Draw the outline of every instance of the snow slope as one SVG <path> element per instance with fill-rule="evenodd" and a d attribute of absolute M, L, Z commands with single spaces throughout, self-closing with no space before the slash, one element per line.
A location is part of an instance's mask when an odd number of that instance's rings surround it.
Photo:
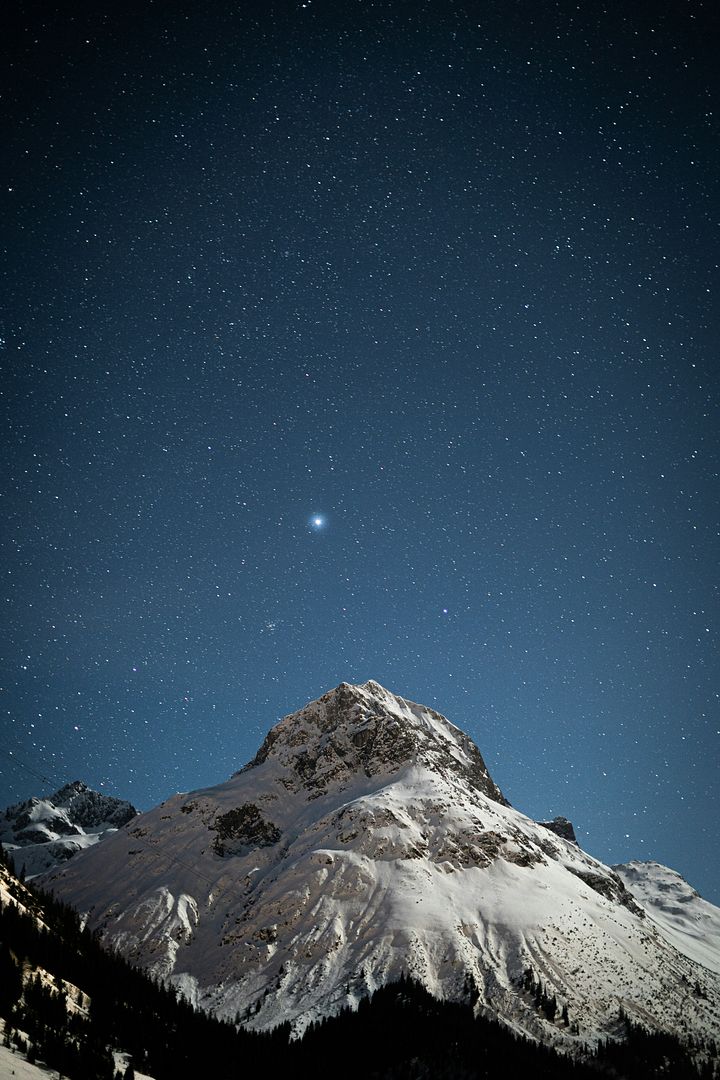
<path fill-rule="evenodd" d="M 705 900 L 675 871 L 656 862 L 633 861 L 613 868 L 665 938 L 687 957 L 720 975 L 720 909 Z"/>
<path fill-rule="evenodd" d="M 616 872 L 507 804 L 471 740 L 442 716 L 369 682 L 361 686 L 342 685 L 274 726 L 253 761 L 224 784 L 171 798 L 95 848 L 80 854 L 42 881 L 86 914 L 106 942 L 157 975 L 171 980 L 198 1004 L 262 1030 L 289 1019 L 298 1031 L 405 972 L 417 977 L 436 996 L 477 1001 L 477 1007 L 531 1037 L 568 1046 L 619 1032 L 619 1010 L 655 1028 L 704 1037 L 720 1030 L 720 978 L 673 941 Z M 548 1017 L 519 983 L 528 967 L 569 1013 L 569 1025 Z"/>
<path fill-rule="evenodd" d="M 0 1044 L 0 1080 L 9 1080 L 13 1077 L 17 1080 L 60 1080 L 60 1075 L 57 1070 L 28 1062 L 25 1055 L 18 1051 L 13 1050 Z M 0 1027 L 4 1023 L 0 1021 Z"/>

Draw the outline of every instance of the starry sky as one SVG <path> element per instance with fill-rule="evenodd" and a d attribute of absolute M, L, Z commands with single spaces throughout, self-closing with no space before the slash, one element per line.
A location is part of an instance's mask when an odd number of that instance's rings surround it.
<path fill-rule="evenodd" d="M 507 798 L 532 817 L 569 816 L 585 849 L 608 862 L 650 857 L 675 867 L 708 898 L 720 903 L 719 825 L 720 309 L 717 303 L 720 187 L 716 5 L 695 0 L 598 4 L 439 0 L 130 3 L 21 6 L 3 67 L 0 310 L 2 445 L 0 807 L 78 778 L 147 809 L 172 793 L 222 781 L 250 758 L 274 722 L 342 681 L 375 679 L 404 696 L 437 708 L 474 738 Z"/>

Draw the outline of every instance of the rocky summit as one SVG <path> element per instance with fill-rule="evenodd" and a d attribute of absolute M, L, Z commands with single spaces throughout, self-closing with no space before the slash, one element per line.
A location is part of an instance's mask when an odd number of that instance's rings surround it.
<path fill-rule="evenodd" d="M 312 1021 L 356 1004 L 375 988 L 407 974 L 420 981 L 435 997 L 471 1001 L 476 1009 L 535 1039 L 576 1051 L 621 1031 L 620 1013 L 643 1025 L 701 1043 L 719 1030 L 720 978 L 702 959 L 716 954 L 687 933 L 697 900 L 687 893 L 681 924 L 652 906 L 653 877 L 604 865 L 580 849 L 569 821 L 538 824 L 507 803 L 471 739 L 438 713 L 369 682 L 358 686 L 343 684 L 276 724 L 252 761 L 223 784 L 176 796 L 128 823 L 104 843 L 81 854 L 43 879 L 60 897 L 77 907 L 111 947 L 179 988 L 196 1003 L 254 1029 L 268 1029 L 287 1019 L 300 1032 Z M 707 917 L 708 935 L 717 934 L 718 923 Z"/>
<path fill-rule="evenodd" d="M 370 681 L 360 687 L 345 683 L 298 712 L 285 718 L 271 730 L 254 759 L 238 775 L 270 760 L 281 764 L 286 773 L 289 790 L 305 790 L 313 799 L 362 775 L 369 778 L 395 772 L 406 766 L 421 763 L 441 775 L 456 775 L 479 792 L 500 803 L 508 805 L 501 792 L 491 779 L 480 752 L 471 739 L 438 713 L 392 694 L 376 682 Z"/>

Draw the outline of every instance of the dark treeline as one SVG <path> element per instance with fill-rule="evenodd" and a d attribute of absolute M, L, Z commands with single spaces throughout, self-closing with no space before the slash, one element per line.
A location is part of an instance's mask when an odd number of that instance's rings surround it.
<path fill-rule="evenodd" d="M 616 1080 L 713 1080 L 718 1053 L 714 1044 L 704 1047 L 709 1062 L 698 1070 L 678 1040 L 668 1035 L 650 1034 L 624 1020 L 628 1038 L 619 1043 L 602 1043 L 597 1053 L 586 1050 L 584 1061 L 575 1061 L 513 1034 L 497 1022 L 474 1015 L 471 1004 L 435 1000 L 421 985 L 408 978 L 376 991 L 372 997 L 360 1002 L 357 1011 L 345 1010 L 340 1016 L 312 1027 L 296 1048 L 300 1076 L 311 1077 L 314 1065 L 342 1061 L 343 1080 L 488 1080 L 492 1078 L 526 1076 L 538 1080 L 563 1080 L 567 1078 L 612 1078 Z"/>
<path fill-rule="evenodd" d="M 32 914 L 23 913 L 13 904 L 0 905 L 0 1014 L 10 1028 L 27 1033 L 36 1057 L 61 1070 L 73 1080 L 113 1080 L 114 1070 L 108 1047 L 131 1054 L 135 1070 L 146 1072 L 160 1080 L 177 1080 L 209 1074 L 227 1078 L 240 1075 L 239 1061 L 246 1068 L 261 1068 L 287 1053 L 289 1030 L 282 1027 L 269 1034 L 249 1033 L 195 1009 L 174 990 L 153 980 L 113 952 L 103 949 L 95 935 L 81 927 L 78 914 L 49 895 L 16 883 L 10 887 L 24 906 L 30 906 Z M 68 1011 L 62 990 L 63 980 L 81 989 L 85 1014 Z M 36 978 L 22 985 L 22 969 L 41 968 L 50 975 L 53 985 L 44 985 Z M 46 926 L 37 925 L 39 916 Z"/>
<path fill-rule="evenodd" d="M 715 1075 L 711 1065 L 699 1072 L 676 1039 L 646 1033 L 626 1022 L 627 1038 L 623 1043 L 609 1043 L 580 1063 L 514 1035 L 499 1024 L 474 1015 L 471 1004 L 435 1001 L 421 986 L 408 978 L 379 990 L 358 1007 L 309 1028 L 302 1039 L 291 1042 L 287 1025 L 266 1034 L 251 1033 L 197 1011 L 174 991 L 154 981 L 115 954 L 104 950 L 93 934 L 81 928 L 77 914 L 51 897 L 10 881 L 19 901 L 33 909 L 33 914 L 22 913 L 14 904 L 0 905 L 0 1012 L 8 1030 L 26 1032 L 29 1057 L 44 1061 L 73 1080 L 115 1080 L 111 1048 L 130 1054 L 135 1068 L 160 1080 L 191 1080 L 204 1075 L 235 1080 L 260 1070 L 264 1075 L 286 1075 L 296 1080 L 323 1075 L 342 1075 L 344 1080 L 483 1080 L 506 1075 L 530 1075 L 539 1080 L 606 1077 L 615 1080 L 652 1080 L 672 1076 L 674 1080 L 709 1080 Z M 69 1008 L 63 980 L 81 990 L 80 1010 Z M 38 967 L 48 973 L 49 979 L 32 974 Z M 39 915 L 47 928 L 38 926 Z"/>

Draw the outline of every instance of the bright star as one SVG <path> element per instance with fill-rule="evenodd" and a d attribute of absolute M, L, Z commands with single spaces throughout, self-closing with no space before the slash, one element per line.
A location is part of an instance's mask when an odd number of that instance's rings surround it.
<path fill-rule="evenodd" d="M 322 529 L 325 525 L 325 518 L 321 515 L 317 514 L 310 517 L 310 527 L 316 531 Z"/>

